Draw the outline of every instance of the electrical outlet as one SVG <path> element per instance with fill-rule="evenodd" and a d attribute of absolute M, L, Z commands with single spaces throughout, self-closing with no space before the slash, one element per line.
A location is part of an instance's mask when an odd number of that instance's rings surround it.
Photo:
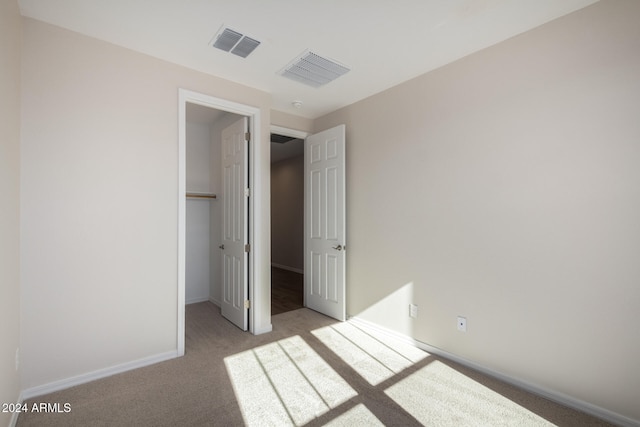
<path fill-rule="evenodd" d="M 418 306 L 414 304 L 409 304 L 409 316 L 413 318 L 417 318 L 418 314 Z"/>
<path fill-rule="evenodd" d="M 466 332 L 467 328 L 467 320 L 465 317 L 459 316 L 457 318 L 457 327 L 458 331 L 465 332 Z"/>

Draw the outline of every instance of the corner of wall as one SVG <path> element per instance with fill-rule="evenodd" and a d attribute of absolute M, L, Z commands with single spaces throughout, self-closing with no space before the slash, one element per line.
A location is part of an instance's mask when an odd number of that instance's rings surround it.
<path fill-rule="evenodd" d="M 20 163 L 21 89 L 22 21 L 16 0 L 1 0 L 0 5 L 0 39 L 8 41 L 0 44 L 0 63 L 3 67 L 0 71 L 0 91 L 3 95 L 0 99 L 0 114 L 3 118 L 3 125 L 0 129 L 0 193 L 3 199 L 0 218 L 0 282 L 2 298 L 0 298 L 0 372 L 0 403 L 19 403 L 21 386 L 19 360 L 20 336 L 20 221 Z M 14 425 L 17 419 L 16 413 L 0 412 L 0 425 Z"/>

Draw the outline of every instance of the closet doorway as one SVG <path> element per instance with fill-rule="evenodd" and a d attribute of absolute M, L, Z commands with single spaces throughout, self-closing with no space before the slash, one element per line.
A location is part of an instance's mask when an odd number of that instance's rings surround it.
<path fill-rule="evenodd" d="M 264 322 L 263 295 L 264 279 L 256 287 L 256 265 L 261 265 L 263 251 L 262 246 L 254 241 L 254 236 L 261 236 L 263 227 L 256 219 L 255 211 L 260 211 L 262 205 L 259 197 L 249 196 L 250 189 L 261 187 L 263 169 L 255 159 L 261 157 L 260 140 L 260 112 L 258 108 L 179 88 L 178 105 L 178 237 L 177 348 L 177 356 L 185 355 L 185 306 L 187 302 L 209 300 L 224 307 L 228 303 L 230 293 L 224 285 L 226 276 L 221 277 L 223 267 L 220 241 L 233 244 L 232 256 L 236 254 L 235 246 L 242 247 L 246 267 L 234 269 L 245 273 L 233 275 L 240 293 L 233 290 L 234 296 L 233 300 L 242 321 L 226 316 L 231 321 L 243 329 L 255 334 L 271 331 L 270 317 Z M 234 206 L 243 206 L 244 218 L 234 215 L 233 224 L 243 224 L 244 234 L 231 242 L 227 242 L 224 224 L 224 214 L 216 216 L 217 212 L 243 213 Z M 238 138 L 246 142 L 243 172 L 231 175 L 246 178 L 229 180 L 226 160 L 239 156 L 232 155 L 241 144 Z M 224 129 L 229 129 L 234 122 L 243 122 L 247 132 L 233 132 L 235 136 L 227 141 L 222 136 Z M 196 258 L 187 259 L 187 240 L 190 253 L 198 252 Z M 200 220 L 196 223 L 187 224 L 187 217 Z M 230 194 L 238 195 L 229 208 Z M 248 299 L 251 294 L 257 303 L 251 305 Z M 190 235 L 198 234 L 197 238 L 187 238 L 187 227 Z M 208 202 L 206 207 L 193 202 Z M 237 239 L 242 239 L 242 245 L 235 245 Z M 234 172 L 239 167 L 234 159 Z M 225 183 L 233 182 L 230 189 Z M 187 132 L 190 140 L 187 149 Z M 192 205 L 187 213 L 187 203 Z M 198 117 L 200 112 L 207 117 Z M 190 284 L 187 290 L 187 275 Z"/>
<path fill-rule="evenodd" d="M 219 248 L 222 244 L 222 201 L 223 181 L 221 152 L 222 130 L 242 117 L 236 114 L 214 109 L 197 104 L 187 103 L 186 110 L 186 177 L 185 272 L 185 304 L 207 301 L 221 307 L 222 271 L 221 255 Z"/>

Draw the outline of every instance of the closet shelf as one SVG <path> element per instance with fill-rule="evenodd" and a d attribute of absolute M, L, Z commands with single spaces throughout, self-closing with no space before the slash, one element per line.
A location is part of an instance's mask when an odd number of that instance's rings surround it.
<path fill-rule="evenodd" d="M 186 193 L 186 198 L 200 198 L 215 199 L 217 198 L 216 194 L 206 193 Z"/>

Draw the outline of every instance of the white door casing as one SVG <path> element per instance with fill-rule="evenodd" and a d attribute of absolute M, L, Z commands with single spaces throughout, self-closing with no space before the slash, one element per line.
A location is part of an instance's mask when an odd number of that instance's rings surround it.
<path fill-rule="evenodd" d="M 247 188 L 248 156 L 246 133 L 248 129 L 248 119 L 244 117 L 222 131 L 223 192 L 222 196 L 223 210 L 222 244 L 220 248 L 222 253 L 222 281 L 221 304 L 222 315 L 244 331 L 248 328 L 248 307 L 244 305 L 247 300 L 248 288 L 247 260 L 248 256 L 245 246 L 248 241 L 248 228 L 247 224 L 248 207 L 247 196 L 245 192 Z"/>
<path fill-rule="evenodd" d="M 264 168 L 262 160 L 266 151 L 261 145 L 262 113 L 261 108 L 240 103 L 185 89 L 178 88 L 178 138 L 177 211 L 177 255 L 176 336 L 176 356 L 183 356 L 185 352 L 185 275 L 186 253 L 186 140 L 187 104 L 191 103 L 247 117 L 251 134 L 249 164 L 249 188 L 262 189 L 264 180 L 268 180 L 269 168 Z M 270 265 L 268 245 L 263 238 L 256 238 L 264 235 L 263 230 L 269 230 L 268 212 L 264 210 L 263 195 L 260 191 L 255 191 L 248 200 L 249 209 L 248 226 L 251 231 L 247 242 L 251 244 L 251 251 L 248 256 L 248 293 L 257 303 L 252 304 L 248 311 L 249 319 L 249 331 L 254 334 L 262 334 L 272 331 L 269 298 L 270 298 L 269 279 Z"/>
<path fill-rule="evenodd" d="M 307 307 L 342 321 L 346 320 L 345 266 L 346 232 L 345 165 L 345 126 L 341 125 L 308 137 L 305 146 L 305 261 L 304 289 L 305 303 Z"/>

